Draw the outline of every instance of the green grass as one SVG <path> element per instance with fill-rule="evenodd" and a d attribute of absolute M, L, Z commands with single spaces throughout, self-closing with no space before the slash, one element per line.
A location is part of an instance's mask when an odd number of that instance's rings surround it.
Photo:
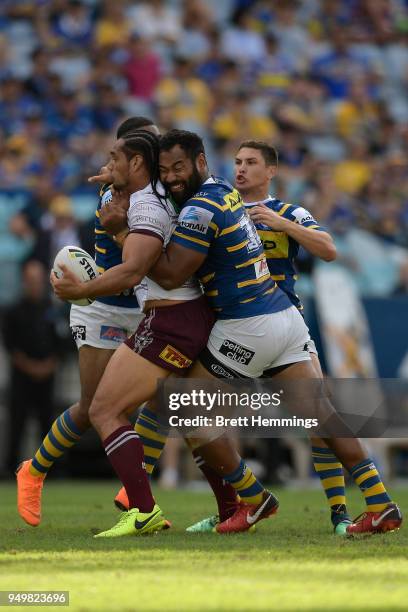
<path fill-rule="evenodd" d="M 92 539 L 92 531 L 112 526 L 118 518 L 111 502 L 116 489 L 115 483 L 67 483 L 49 481 L 44 489 L 43 522 L 39 528 L 30 528 L 18 518 L 15 508 L 15 491 L 12 485 L 0 485 L 0 590 L 70 590 L 70 610 L 179 611 L 331 610 L 406 610 L 408 598 L 408 532 L 403 529 L 398 532 L 355 540 L 337 539 L 331 532 L 328 512 L 321 491 L 280 491 L 281 508 L 277 516 L 260 524 L 256 533 L 224 537 L 211 534 L 189 535 L 184 532 L 185 527 L 213 511 L 212 497 L 206 493 L 156 491 L 157 501 L 174 524 L 171 530 L 152 536 L 105 541 Z M 352 491 L 349 507 L 354 514 L 362 510 L 358 492 Z M 408 490 L 392 492 L 403 508 L 408 506 Z"/>

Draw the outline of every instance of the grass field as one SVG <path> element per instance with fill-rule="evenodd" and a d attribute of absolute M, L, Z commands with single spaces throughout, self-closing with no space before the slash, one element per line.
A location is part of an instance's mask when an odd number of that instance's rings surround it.
<path fill-rule="evenodd" d="M 15 508 L 15 491 L 12 485 L 0 484 L 0 590 L 70 590 L 70 610 L 172 611 L 339 610 L 407 610 L 408 603 L 408 530 L 356 540 L 338 539 L 331 534 L 328 512 L 320 491 L 280 491 L 281 508 L 277 516 L 260 524 L 256 533 L 224 537 L 211 534 L 189 535 L 183 531 L 190 523 L 212 512 L 212 497 L 206 493 L 156 491 L 157 500 L 173 523 L 172 530 L 153 536 L 117 539 L 110 541 L 92 539 L 92 531 L 112 526 L 118 517 L 111 500 L 116 490 L 115 483 L 78 483 L 49 481 L 45 487 L 43 521 L 39 528 L 30 528 L 18 518 Z M 403 509 L 408 507 L 408 490 L 392 492 Z M 361 508 L 358 492 L 353 491 L 350 500 L 350 509 L 357 514 Z"/>

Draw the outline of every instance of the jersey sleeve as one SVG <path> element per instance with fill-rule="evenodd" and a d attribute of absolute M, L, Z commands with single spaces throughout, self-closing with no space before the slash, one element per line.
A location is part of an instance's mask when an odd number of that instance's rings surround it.
<path fill-rule="evenodd" d="M 219 227 L 217 223 L 221 206 L 216 203 L 206 202 L 202 200 L 191 198 L 183 208 L 179 216 L 177 224 L 172 236 L 171 241 L 193 250 L 206 254 L 215 237 L 218 235 Z"/>
<path fill-rule="evenodd" d="M 131 233 L 139 233 L 156 236 L 163 242 L 171 231 L 171 222 L 168 213 L 158 199 L 153 195 L 149 197 L 144 195 L 143 200 L 131 202 L 128 212 L 128 226 Z"/>
<path fill-rule="evenodd" d="M 316 229 L 322 231 L 326 231 L 324 227 L 319 224 L 315 219 L 311 213 L 311 212 L 304 208 L 299 206 L 292 206 L 289 212 L 288 218 L 289 218 L 296 223 L 304 227 L 311 229 Z"/>

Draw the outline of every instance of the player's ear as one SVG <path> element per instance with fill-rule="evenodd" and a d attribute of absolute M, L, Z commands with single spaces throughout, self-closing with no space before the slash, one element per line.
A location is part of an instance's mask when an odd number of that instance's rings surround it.
<path fill-rule="evenodd" d="M 199 172 L 202 173 L 207 169 L 207 161 L 204 153 L 202 152 L 200 153 L 199 153 L 196 159 L 196 167 Z"/>
<path fill-rule="evenodd" d="M 271 180 L 276 176 L 277 172 L 277 166 L 273 165 L 269 165 L 268 167 L 267 165 L 267 173 L 269 180 Z"/>
<path fill-rule="evenodd" d="M 140 169 L 143 164 L 143 156 L 139 154 L 136 153 L 131 159 L 129 164 L 131 172 L 136 172 Z"/>

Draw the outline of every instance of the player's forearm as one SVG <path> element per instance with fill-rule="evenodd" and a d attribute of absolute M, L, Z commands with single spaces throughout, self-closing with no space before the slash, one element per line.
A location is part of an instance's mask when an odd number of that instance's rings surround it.
<path fill-rule="evenodd" d="M 292 222 L 293 221 L 288 221 L 284 231 L 304 248 L 313 255 L 325 261 L 333 261 L 336 257 L 336 248 L 332 238 L 327 232 L 317 231 L 315 229 L 307 228 Z"/>
<path fill-rule="evenodd" d="M 140 283 L 144 274 L 125 263 L 113 267 L 94 279 L 82 284 L 78 290 L 79 294 L 77 299 L 88 298 L 93 298 L 118 294 L 127 289 L 132 288 Z"/>

